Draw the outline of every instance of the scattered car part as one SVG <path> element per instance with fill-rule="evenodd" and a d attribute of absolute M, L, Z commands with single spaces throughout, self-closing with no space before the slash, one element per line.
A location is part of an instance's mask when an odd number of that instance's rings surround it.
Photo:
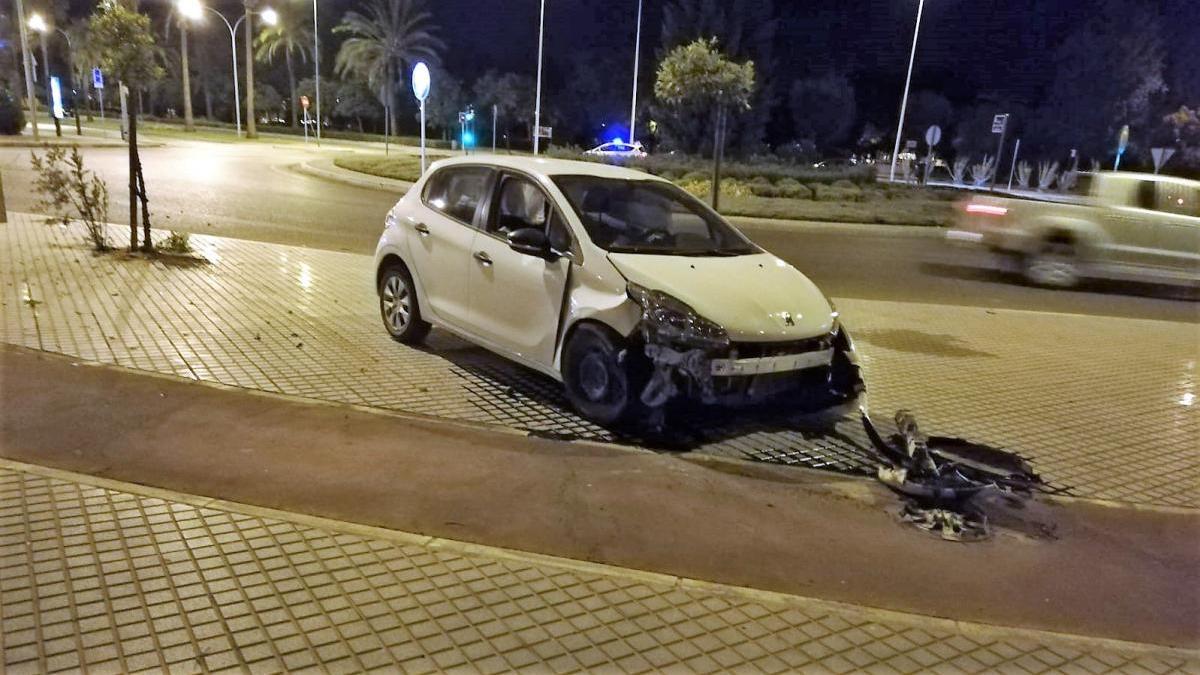
<path fill-rule="evenodd" d="M 862 423 L 878 457 L 877 479 L 907 499 L 901 513 L 902 520 L 948 540 L 959 541 L 977 541 L 990 535 L 986 514 L 973 502 L 983 491 L 994 490 L 1009 496 L 1026 498 L 1035 492 L 1057 492 L 1043 481 L 1019 455 L 957 438 L 925 436 L 920 430 L 914 415 L 904 409 L 895 414 L 897 433 L 889 439 L 883 438 L 864 407 L 861 411 Z"/>

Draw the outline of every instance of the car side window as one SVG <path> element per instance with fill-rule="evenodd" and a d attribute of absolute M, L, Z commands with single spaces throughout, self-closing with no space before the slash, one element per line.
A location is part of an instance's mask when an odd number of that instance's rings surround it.
<path fill-rule="evenodd" d="M 476 210 L 485 193 L 492 171 L 484 167 L 450 167 L 441 170 L 431 178 L 425 192 L 425 202 L 428 206 L 468 225 L 473 225 Z"/>
<path fill-rule="evenodd" d="M 1156 210 L 1161 212 L 1194 217 L 1200 217 L 1200 190 L 1179 184 L 1163 181 L 1158 184 Z"/>
<path fill-rule="evenodd" d="M 526 178 L 506 174 L 502 180 L 497 201 L 488 224 L 488 231 L 503 236 L 515 230 L 527 228 L 545 229 L 553 209 L 544 192 L 537 186 Z"/>

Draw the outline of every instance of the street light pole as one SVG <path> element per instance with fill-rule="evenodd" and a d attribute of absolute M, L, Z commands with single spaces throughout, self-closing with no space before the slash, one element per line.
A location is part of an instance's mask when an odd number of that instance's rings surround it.
<path fill-rule="evenodd" d="M 231 44 L 233 82 L 234 89 L 236 134 L 240 139 L 241 133 L 240 99 L 237 56 L 236 37 L 236 30 L 241 18 L 232 25 L 225 16 L 218 11 L 205 5 L 204 9 L 211 12 L 220 18 L 226 26 L 230 34 Z"/>
<path fill-rule="evenodd" d="M 317 13 L 317 0 L 313 0 L 314 52 L 313 50 L 314 62 L 315 88 L 316 128 L 316 141 L 318 148 L 320 145 L 322 126 L 320 84 L 319 49 L 318 16 Z"/>
<path fill-rule="evenodd" d="M 893 182 L 895 177 L 897 159 L 901 143 L 908 96 L 915 57 L 915 53 L 923 9 L 924 0 L 919 0 L 918 10 L 906 80 L 902 100 L 894 150 L 892 156 L 889 178 L 889 182 Z"/>
<path fill-rule="evenodd" d="M 540 0 L 540 7 L 537 78 L 536 89 L 533 149 L 534 156 L 539 154 L 540 140 L 540 118 L 541 98 L 544 30 L 545 0 Z"/>
<path fill-rule="evenodd" d="M 638 80 L 638 72 L 640 53 L 640 36 L 641 32 L 643 0 L 638 0 L 638 8 L 637 12 L 634 63 L 632 97 L 629 136 L 630 145 L 634 144 L 636 137 L 636 111 Z"/>

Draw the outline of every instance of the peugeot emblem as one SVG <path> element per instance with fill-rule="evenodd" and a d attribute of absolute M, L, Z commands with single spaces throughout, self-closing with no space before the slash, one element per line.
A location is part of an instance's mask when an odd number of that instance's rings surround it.
<path fill-rule="evenodd" d="M 787 326 L 795 326 L 795 322 L 792 316 L 789 312 L 784 312 L 782 313 L 784 324 Z"/>

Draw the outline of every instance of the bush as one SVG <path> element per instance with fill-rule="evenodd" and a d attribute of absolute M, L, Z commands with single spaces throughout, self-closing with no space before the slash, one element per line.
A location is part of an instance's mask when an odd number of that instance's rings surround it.
<path fill-rule="evenodd" d="M 0 89 L 0 134 L 9 135 L 19 135 L 24 129 L 26 122 L 23 109 L 19 99 L 6 89 Z"/>
<path fill-rule="evenodd" d="M 71 146 L 69 156 L 65 146 L 48 147 L 43 156 L 31 152 L 31 164 L 36 174 L 34 185 L 41 197 L 35 208 L 48 214 L 48 222 L 67 225 L 74 219 L 82 220 L 94 249 L 101 251 L 107 250 L 107 211 L 109 200 L 106 185 L 95 173 L 84 168 L 82 156 L 77 146 Z"/>
<path fill-rule="evenodd" d="M 709 181 L 711 180 L 711 174 L 699 171 L 690 171 L 682 175 L 679 181 L 687 183 Z"/>
<path fill-rule="evenodd" d="M 791 179 L 786 179 L 777 185 L 750 183 L 749 188 L 750 192 L 756 196 L 768 198 L 806 199 L 812 199 L 813 194 L 810 188 Z"/>
<path fill-rule="evenodd" d="M 829 202 L 860 201 L 862 197 L 862 190 L 852 184 L 848 188 L 822 184 L 812 185 L 815 201 Z"/>
<path fill-rule="evenodd" d="M 163 251 L 178 254 L 187 254 L 192 252 L 189 234 L 185 232 L 171 231 L 168 237 L 159 243 L 158 248 Z"/>

